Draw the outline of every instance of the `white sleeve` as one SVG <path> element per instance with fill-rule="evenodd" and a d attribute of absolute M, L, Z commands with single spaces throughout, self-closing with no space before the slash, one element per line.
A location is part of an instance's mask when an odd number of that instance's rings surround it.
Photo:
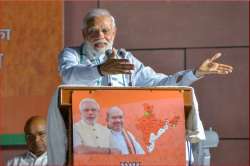
<path fill-rule="evenodd" d="M 73 127 L 73 146 L 74 148 L 79 145 L 83 144 L 83 140 L 82 142 L 80 135 L 76 129 L 77 128 Z"/>
<path fill-rule="evenodd" d="M 144 66 L 142 62 L 141 62 L 131 54 L 130 53 L 130 58 L 135 67 L 134 74 L 133 72 L 132 78 L 134 82 L 135 86 L 188 86 L 192 84 L 195 81 L 199 79 L 194 75 L 193 70 L 187 70 L 178 72 L 172 75 L 168 75 L 161 73 L 156 73 L 152 68 L 148 66 Z"/>
<path fill-rule="evenodd" d="M 6 166 L 14 166 L 14 159 L 10 159 L 12 160 L 8 160 Z"/>
<path fill-rule="evenodd" d="M 65 161 L 66 161 L 67 143 L 67 135 L 64 121 L 63 120 L 62 116 L 59 109 L 58 108 L 58 88 L 53 96 L 49 108 L 47 120 L 48 122 L 47 127 L 48 135 L 47 139 L 48 145 L 47 152 L 48 150 L 48 165 L 55 165 L 60 166 L 64 165 Z"/>
<path fill-rule="evenodd" d="M 65 48 L 62 52 L 59 57 L 59 72 L 62 79 L 63 84 L 76 84 L 93 85 L 93 81 L 94 82 L 101 77 L 100 73 L 98 71 L 97 66 L 92 66 L 94 65 L 86 63 L 84 64 L 80 64 L 80 60 L 79 55 L 74 49 L 69 48 Z"/>

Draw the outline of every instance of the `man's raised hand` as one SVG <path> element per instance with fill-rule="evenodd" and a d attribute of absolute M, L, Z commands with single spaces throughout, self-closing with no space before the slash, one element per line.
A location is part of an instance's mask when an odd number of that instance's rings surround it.
<path fill-rule="evenodd" d="M 205 60 L 199 67 L 195 72 L 195 74 L 197 77 L 201 77 L 209 74 L 227 74 L 232 73 L 233 69 L 233 67 L 229 65 L 217 63 L 214 61 L 221 57 L 222 54 L 220 53 L 216 53 L 213 57 Z"/>

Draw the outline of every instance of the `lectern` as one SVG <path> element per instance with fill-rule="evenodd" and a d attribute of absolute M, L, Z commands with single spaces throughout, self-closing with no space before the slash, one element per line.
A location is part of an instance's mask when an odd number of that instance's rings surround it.
<path fill-rule="evenodd" d="M 185 120 L 192 107 L 192 89 L 187 87 L 152 87 L 148 88 L 142 87 L 60 87 L 58 101 L 58 106 L 64 119 L 65 124 L 67 131 L 68 140 L 67 165 L 122 165 L 182 165 L 185 160 Z M 73 145 L 73 125 L 79 118 L 79 100 L 83 98 L 93 98 L 98 101 L 101 107 L 101 114 L 98 122 L 105 126 L 105 111 L 107 111 L 108 107 L 115 106 L 121 107 L 125 113 L 125 125 L 134 135 L 145 151 L 145 155 L 134 155 L 130 154 L 124 155 L 104 155 L 96 154 L 92 155 L 84 154 L 74 154 Z"/>

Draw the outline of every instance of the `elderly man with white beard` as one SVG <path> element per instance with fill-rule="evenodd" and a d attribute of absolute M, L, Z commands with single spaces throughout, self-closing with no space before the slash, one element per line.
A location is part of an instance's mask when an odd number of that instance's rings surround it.
<path fill-rule="evenodd" d="M 178 72 L 172 75 L 167 75 L 160 73 L 156 73 L 151 67 L 145 66 L 129 52 L 123 50 L 123 54 L 119 54 L 119 50 L 113 48 L 113 43 L 116 35 L 117 29 L 114 17 L 106 9 L 93 9 L 84 17 L 82 27 L 82 33 L 84 41 L 79 47 L 69 47 L 64 49 L 61 53 L 59 59 L 59 70 L 63 85 L 70 84 L 85 86 L 107 86 L 107 85 L 124 87 L 125 86 L 140 86 L 144 87 L 161 86 L 189 86 L 195 81 L 209 74 L 227 74 L 231 73 L 233 69 L 231 66 L 214 62 L 221 56 L 221 53 L 217 53 L 211 58 L 206 59 L 198 68 Z M 57 107 L 57 93 L 55 95 L 49 109 L 48 120 L 48 127 L 49 137 L 48 158 L 49 164 L 56 165 L 61 165 L 65 163 L 67 144 L 67 140 L 64 123 Z M 105 53 L 111 48 L 111 55 L 107 56 Z M 58 144 L 57 149 L 52 147 Z M 58 130 L 55 130 L 55 125 Z"/>
<path fill-rule="evenodd" d="M 117 50 L 113 47 L 113 43 L 117 30 L 114 17 L 105 9 L 94 9 L 87 14 L 83 21 L 82 34 L 85 41 L 81 46 L 72 48 L 65 48 L 60 56 L 59 66 L 60 74 L 62 78 L 63 84 L 78 84 L 88 86 L 98 86 L 109 85 L 109 80 L 112 86 L 128 86 L 131 78 L 131 82 L 133 86 L 166 86 L 170 85 L 179 86 L 188 86 L 200 78 L 208 74 L 228 74 L 232 72 L 232 67 L 228 65 L 215 63 L 214 60 L 218 59 L 221 55 L 221 53 L 217 53 L 211 58 L 204 61 L 198 68 L 190 70 L 182 71 L 172 75 L 167 75 L 155 72 L 152 68 L 145 66 L 129 52 L 126 52 L 124 56 L 122 57 L 117 54 Z M 109 59 L 104 52 L 109 49 L 114 49 Z M 128 75 L 131 74 L 131 77 Z"/>
<path fill-rule="evenodd" d="M 119 154 L 121 153 L 118 148 L 115 148 L 112 146 L 114 143 L 111 132 L 108 128 L 101 125 L 101 124 L 97 123 L 98 115 L 99 117 L 100 108 L 99 104 L 94 99 L 90 98 L 85 98 L 80 101 L 79 108 L 81 115 L 81 120 L 80 120 L 73 125 L 73 139 L 74 153 L 83 154 Z"/>

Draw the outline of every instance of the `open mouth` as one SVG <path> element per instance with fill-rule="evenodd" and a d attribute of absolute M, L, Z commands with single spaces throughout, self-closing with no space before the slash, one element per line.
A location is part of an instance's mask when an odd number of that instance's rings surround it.
<path fill-rule="evenodd" d="M 106 47 L 107 44 L 105 43 L 96 43 L 94 44 L 95 48 L 101 48 Z"/>

